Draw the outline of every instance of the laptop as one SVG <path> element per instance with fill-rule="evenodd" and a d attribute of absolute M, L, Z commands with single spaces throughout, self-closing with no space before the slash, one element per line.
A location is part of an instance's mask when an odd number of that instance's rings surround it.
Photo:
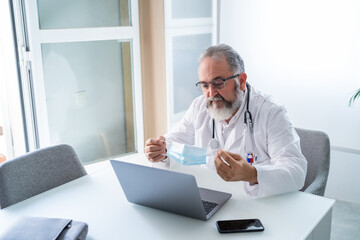
<path fill-rule="evenodd" d="M 216 191 L 204 188 L 198 188 L 196 181 L 194 176 L 187 174 L 181 173 L 155 168 L 114 160 L 110 160 L 115 173 L 125 194 L 128 201 L 132 203 L 141 205 L 169 212 L 206 221 L 212 217 L 225 203 L 232 195 L 228 193 Z"/>

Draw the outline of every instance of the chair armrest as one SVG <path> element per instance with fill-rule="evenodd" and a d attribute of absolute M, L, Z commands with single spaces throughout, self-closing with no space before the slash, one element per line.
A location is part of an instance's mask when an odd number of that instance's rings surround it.
<path fill-rule="evenodd" d="M 314 194 L 321 196 L 324 196 L 326 186 L 327 178 L 326 176 L 319 176 L 303 191 L 306 192 Z"/>

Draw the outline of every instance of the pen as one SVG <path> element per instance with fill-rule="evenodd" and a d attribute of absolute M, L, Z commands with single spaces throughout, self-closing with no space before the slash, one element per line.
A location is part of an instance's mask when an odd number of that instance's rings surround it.
<path fill-rule="evenodd" d="M 247 154 L 247 162 L 251 164 L 252 166 L 253 161 L 253 157 L 252 153 L 248 153 L 250 154 Z"/>

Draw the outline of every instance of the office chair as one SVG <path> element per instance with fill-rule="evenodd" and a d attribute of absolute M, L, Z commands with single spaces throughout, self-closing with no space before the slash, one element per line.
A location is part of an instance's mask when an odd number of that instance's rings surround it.
<path fill-rule="evenodd" d="M 77 156 L 73 148 L 68 145 L 61 144 L 37 150 L 16 158 L 8 160 L 0 165 L 0 209 L 4 208 L 46 191 L 53 188 L 71 181 L 87 174 L 87 173 Z"/>
<path fill-rule="evenodd" d="M 307 173 L 304 186 L 300 191 L 308 192 L 320 196 L 324 196 L 325 189 L 327 181 L 329 171 L 330 157 L 330 143 L 328 135 L 324 132 L 295 128 L 300 138 L 300 143 L 302 152 L 308 162 Z"/>

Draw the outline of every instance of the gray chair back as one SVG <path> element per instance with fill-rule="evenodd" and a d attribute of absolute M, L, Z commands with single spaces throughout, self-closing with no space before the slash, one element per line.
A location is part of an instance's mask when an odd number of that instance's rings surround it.
<path fill-rule="evenodd" d="M 304 186 L 301 190 L 302 191 L 322 196 L 324 196 L 329 170 L 330 158 L 330 143 L 328 135 L 324 132 L 295 128 L 300 138 L 300 143 L 302 152 L 308 162 L 307 173 Z"/>
<path fill-rule="evenodd" d="M 53 188 L 71 181 L 87 174 L 87 173 L 77 156 L 73 148 L 68 145 L 61 144 L 37 150 L 16 158 L 12 159 L 0 164 L 0 208 L 4 208 L 46 191 Z"/>

